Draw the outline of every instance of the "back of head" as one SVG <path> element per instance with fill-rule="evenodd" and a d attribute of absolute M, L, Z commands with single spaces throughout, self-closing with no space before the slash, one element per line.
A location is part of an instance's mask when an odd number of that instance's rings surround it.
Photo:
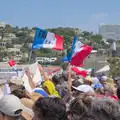
<path fill-rule="evenodd" d="M 99 99 L 101 98 L 95 98 L 97 99 L 93 99 L 91 106 L 88 111 L 83 113 L 79 120 L 120 120 L 120 111 L 119 104 L 113 100 L 109 99 L 110 98 L 105 98 Z"/>
<path fill-rule="evenodd" d="M 55 74 L 52 78 L 52 82 L 53 81 L 55 85 L 60 84 L 59 76 L 58 78 Z"/>
<path fill-rule="evenodd" d="M 9 84 L 11 91 L 13 91 L 19 89 L 25 90 L 24 89 L 26 88 L 22 85 L 18 85 L 14 83 L 9 83 Z"/>
<path fill-rule="evenodd" d="M 69 109 L 68 113 L 69 111 L 69 118 L 72 114 L 72 120 L 79 120 L 81 115 L 85 113 L 86 112 L 88 112 L 89 108 L 91 105 L 92 99 L 91 98 L 87 96 L 87 97 L 84 96 L 80 98 L 75 98 L 71 103 Z"/>
<path fill-rule="evenodd" d="M 119 104 L 115 101 L 111 99 L 107 98 L 101 98 L 103 99 L 98 98 L 100 99 L 94 99 L 92 103 L 92 106 L 90 112 L 91 110 L 92 114 L 98 118 L 100 118 L 97 120 L 102 120 L 100 119 L 105 120 L 111 120 L 109 119 L 113 120 L 111 119 L 115 120 L 119 120 L 117 118 L 119 117 L 120 113 L 120 108 Z"/>
<path fill-rule="evenodd" d="M 13 91 L 10 93 L 16 96 L 20 99 L 25 98 L 29 98 L 29 97 L 26 93 L 26 91 L 21 89 L 18 89 Z"/>
<path fill-rule="evenodd" d="M 33 112 L 34 110 L 35 116 L 33 117 L 37 118 L 41 118 L 43 120 L 67 120 L 66 109 L 65 105 L 61 99 L 57 98 L 41 98 L 39 99 L 38 99 L 33 107 Z"/>

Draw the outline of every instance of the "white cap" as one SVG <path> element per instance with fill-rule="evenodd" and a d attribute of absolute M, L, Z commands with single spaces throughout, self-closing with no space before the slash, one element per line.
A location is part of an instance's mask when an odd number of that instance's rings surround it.
<path fill-rule="evenodd" d="M 19 98 L 13 95 L 7 95 L 3 97 L 0 99 L 0 111 L 6 115 L 13 116 L 17 116 L 21 115 L 23 110 L 23 106 Z"/>
<path fill-rule="evenodd" d="M 103 80 L 107 80 L 108 79 L 107 76 L 103 76 L 102 79 Z"/>
<path fill-rule="evenodd" d="M 81 85 L 77 87 L 71 86 L 76 90 L 77 90 L 81 92 L 88 93 L 89 92 L 93 92 L 94 94 L 94 91 L 92 87 L 88 85 Z"/>

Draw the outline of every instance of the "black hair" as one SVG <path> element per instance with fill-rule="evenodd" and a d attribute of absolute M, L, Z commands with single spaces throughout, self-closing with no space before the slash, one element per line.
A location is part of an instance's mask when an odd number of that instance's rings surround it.
<path fill-rule="evenodd" d="M 55 85 L 60 84 L 60 81 L 58 76 L 54 75 L 52 78 L 52 82 L 53 81 Z"/>
<path fill-rule="evenodd" d="M 62 100 L 56 97 L 57 98 L 40 98 L 36 101 L 34 107 L 33 105 L 33 109 L 34 113 L 37 113 L 38 118 L 42 118 L 42 120 L 67 120 L 66 108 L 65 105 Z"/>

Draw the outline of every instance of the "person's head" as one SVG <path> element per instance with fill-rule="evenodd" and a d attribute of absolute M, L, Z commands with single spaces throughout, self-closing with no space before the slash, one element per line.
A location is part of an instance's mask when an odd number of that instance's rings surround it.
<path fill-rule="evenodd" d="M 89 76 L 87 76 L 84 80 L 84 84 L 89 85 L 93 84 L 92 83 L 92 78 Z"/>
<path fill-rule="evenodd" d="M 93 99 L 92 102 L 91 106 L 87 112 L 84 112 L 84 113 L 80 118 L 79 120 L 120 120 L 120 109 L 119 104 L 115 101 L 108 98 L 95 98 L 97 99 Z"/>
<path fill-rule="evenodd" d="M 104 89 L 102 88 L 96 88 L 95 90 L 96 94 L 104 95 Z"/>
<path fill-rule="evenodd" d="M 58 76 L 54 75 L 52 78 L 52 82 L 56 85 L 60 84 L 60 81 Z"/>
<path fill-rule="evenodd" d="M 57 98 L 51 98 L 47 97 L 49 98 L 39 98 L 35 103 L 33 107 L 34 115 L 34 116 L 33 120 L 67 120 L 66 108 L 65 105 L 61 99 Z"/>
<path fill-rule="evenodd" d="M 25 88 L 23 85 L 17 84 L 11 82 L 10 81 L 9 86 L 11 90 L 11 92 L 15 90 L 21 89 L 24 90 Z"/>
<path fill-rule="evenodd" d="M 100 119 L 97 120 L 116 120 L 118 119 L 114 119 L 120 115 L 120 106 L 119 105 L 115 100 L 107 98 L 100 98 L 102 99 L 98 98 L 100 99 L 94 99 L 92 103 L 91 110 L 90 110 L 94 115 L 95 116 Z"/>
<path fill-rule="evenodd" d="M 78 98 L 80 97 L 74 99 L 70 104 L 68 112 L 68 116 L 70 120 L 79 120 L 81 115 L 86 112 L 87 112 L 89 108 L 91 105 L 92 99 L 91 98 L 87 96 L 87 97 L 83 96 L 83 97 Z"/>
<path fill-rule="evenodd" d="M 120 86 L 120 80 L 117 80 L 117 84 L 119 88 Z"/>
<path fill-rule="evenodd" d="M 111 87 L 111 91 L 110 91 L 112 95 L 116 95 L 117 91 L 118 90 L 114 87 Z"/>
<path fill-rule="evenodd" d="M 103 85 L 107 83 L 107 79 L 109 79 L 105 76 L 102 76 L 101 81 L 100 81 L 102 85 L 103 83 Z"/>
<path fill-rule="evenodd" d="M 120 86 L 120 77 L 119 76 L 115 78 L 114 77 L 115 82 L 119 88 Z"/>
<path fill-rule="evenodd" d="M 68 81 L 68 74 L 64 73 L 63 72 L 62 77 L 64 81 Z"/>
<path fill-rule="evenodd" d="M 29 97 L 26 92 L 26 91 L 22 89 L 18 89 L 13 91 L 10 93 L 16 96 L 20 99 L 25 98 L 29 98 Z"/>
<path fill-rule="evenodd" d="M 109 89 L 105 90 L 105 96 L 111 96 L 116 95 L 117 90 L 115 89 L 117 88 L 111 87 Z"/>
<path fill-rule="evenodd" d="M 0 120 L 18 120 L 21 115 L 23 110 L 23 106 L 19 99 L 20 98 L 15 97 L 17 96 L 11 95 L 7 95 L 5 96 L 1 99 L 0 100 Z"/>
<path fill-rule="evenodd" d="M 76 80 L 72 82 L 72 85 L 76 87 L 79 87 L 77 86 L 81 85 L 80 81 Z"/>
<path fill-rule="evenodd" d="M 88 85 L 81 85 L 77 87 L 72 86 L 73 90 L 73 96 L 76 97 L 85 95 L 88 96 L 93 96 L 94 95 L 94 91 L 92 87 Z"/>

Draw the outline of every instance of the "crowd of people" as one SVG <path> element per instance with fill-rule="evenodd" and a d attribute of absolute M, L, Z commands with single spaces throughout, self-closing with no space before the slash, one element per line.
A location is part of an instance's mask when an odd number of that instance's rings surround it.
<path fill-rule="evenodd" d="M 9 85 L 10 89 L 10 93 L 1 97 L 0 102 L 0 120 L 120 120 L 120 107 L 119 103 L 120 97 L 120 77 L 117 77 L 113 79 L 108 77 L 103 74 L 98 76 L 95 76 L 95 74 L 90 74 L 86 76 L 88 77 L 82 78 L 74 73 L 72 71 L 70 66 L 68 66 L 68 69 L 60 74 L 58 74 L 51 76 L 46 74 L 42 66 L 40 65 L 39 64 L 39 69 L 42 75 L 43 81 L 41 84 L 37 84 L 33 82 L 33 77 L 31 74 L 29 69 L 26 69 L 25 72 L 29 79 L 29 84 L 32 89 L 32 92 L 28 92 L 25 87 L 23 83 L 24 82 L 18 82 L 17 80 L 11 81 L 7 83 Z"/>

